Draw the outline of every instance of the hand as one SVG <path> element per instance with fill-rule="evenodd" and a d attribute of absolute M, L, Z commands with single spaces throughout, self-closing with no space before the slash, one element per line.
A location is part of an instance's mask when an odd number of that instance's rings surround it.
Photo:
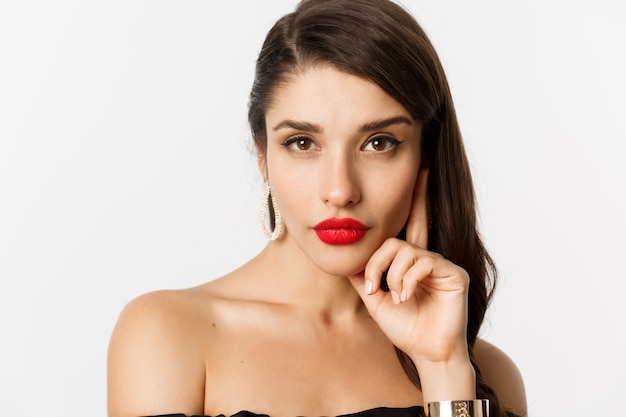
<path fill-rule="evenodd" d="M 469 362 L 466 334 L 469 278 L 466 271 L 439 255 L 427 250 L 428 241 L 427 188 L 427 170 L 420 170 L 418 177 L 406 230 L 407 242 L 394 238 L 387 239 L 371 257 L 363 273 L 349 278 L 363 300 L 370 314 L 393 344 L 411 357 L 419 371 L 442 365 L 457 364 L 467 367 Z M 386 269 L 389 293 L 380 290 L 382 275 Z"/>

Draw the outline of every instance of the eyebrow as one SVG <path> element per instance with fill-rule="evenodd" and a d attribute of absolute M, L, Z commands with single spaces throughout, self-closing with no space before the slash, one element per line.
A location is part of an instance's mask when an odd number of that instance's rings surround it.
<path fill-rule="evenodd" d="M 413 126 L 413 122 L 408 118 L 404 116 L 397 116 L 389 118 L 366 123 L 359 128 L 360 132 L 368 132 L 382 129 L 397 124 L 405 124 L 409 126 Z M 302 122 L 288 119 L 282 121 L 272 128 L 274 132 L 284 128 L 289 128 L 305 132 L 314 133 L 322 133 L 323 130 L 320 125 L 307 122 Z"/>
<path fill-rule="evenodd" d="M 390 118 L 372 122 L 364 124 L 360 129 L 361 132 L 366 132 L 378 130 L 394 125 L 399 124 L 405 124 L 409 126 L 413 126 L 413 122 L 408 118 L 404 116 L 397 116 Z"/>
<path fill-rule="evenodd" d="M 321 133 L 322 129 L 319 125 L 311 123 L 305 122 L 300 122 L 292 120 L 287 119 L 282 121 L 275 126 L 274 125 L 273 132 L 285 128 L 290 128 L 301 131 L 313 133 Z"/>

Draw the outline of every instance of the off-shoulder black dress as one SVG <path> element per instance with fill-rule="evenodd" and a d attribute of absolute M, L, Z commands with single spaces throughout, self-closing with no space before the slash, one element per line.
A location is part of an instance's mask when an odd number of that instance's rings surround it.
<path fill-rule="evenodd" d="M 335 417 L 425 417 L 424 409 L 420 406 L 412 406 L 414 407 L 402 408 L 396 408 L 380 407 L 371 409 L 349 414 L 345 414 Z M 247 411 L 241 411 L 229 417 L 272 417 L 266 414 L 258 414 Z M 148 416 L 149 417 L 211 417 L 209 416 L 187 416 L 183 414 L 164 414 L 166 415 Z M 223 413 L 213 417 L 226 417 Z"/>

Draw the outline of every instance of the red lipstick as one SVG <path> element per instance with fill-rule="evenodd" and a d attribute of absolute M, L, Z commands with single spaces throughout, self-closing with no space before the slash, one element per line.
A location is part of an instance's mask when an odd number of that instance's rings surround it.
<path fill-rule="evenodd" d="M 324 242 L 324 243 L 337 245 L 350 244 L 357 242 L 365 236 L 369 228 L 368 226 L 355 219 L 349 218 L 330 218 L 322 221 L 313 227 L 320 240 Z"/>

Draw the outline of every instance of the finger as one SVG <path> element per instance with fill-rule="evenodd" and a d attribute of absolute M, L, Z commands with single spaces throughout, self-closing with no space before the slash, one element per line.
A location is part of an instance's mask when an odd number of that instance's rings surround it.
<path fill-rule="evenodd" d="M 389 294 L 382 291 L 379 291 L 375 293 L 370 292 L 368 287 L 367 282 L 363 274 L 352 276 L 347 277 L 363 301 L 366 308 L 370 313 L 374 317 L 378 308 L 381 304 L 385 302 L 385 298 L 389 297 Z"/>
<path fill-rule="evenodd" d="M 363 297 L 369 294 L 370 291 L 365 287 L 367 287 L 363 272 L 359 274 L 351 276 L 348 276 L 348 278 L 355 289 L 360 296 Z"/>
<path fill-rule="evenodd" d="M 420 257 L 405 274 L 403 278 L 403 288 L 407 297 L 401 301 L 406 301 L 413 297 L 417 291 L 423 290 L 428 293 L 441 292 L 439 293 L 462 292 L 467 292 L 469 284 L 469 277 L 463 269 L 455 265 L 436 254 L 430 253 Z"/>
<path fill-rule="evenodd" d="M 387 278 L 387 283 L 394 302 L 396 305 L 407 299 L 406 287 L 404 283 L 406 274 L 410 269 L 418 260 L 417 248 L 411 247 L 405 244 L 405 246 L 399 248 L 394 257 L 388 271 Z"/>
<path fill-rule="evenodd" d="M 427 197 L 427 185 L 428 169 L 421 169 L 418 174 L 413 194 L 413 199 L 410 213 L 407 221 L 406 234 L 407 242 L 411 243 L 426 250 L 428 246 L 428 220 Z"/>
<path fill-rule="evenodd" d="M 419 285 L 422 281 L 433 274 L 435 266 L 434 264 L 435 260 L 429 256 L 422 256 L 408 269 L 403 278 L 403 296 L 401 300 L 402 302 L 410 300 L 415 295 Z"/>
<path fill-rule="evenodd" d="M 399 247 L 400 240 L 391 238 L 385 241 L 374 253 L 367 262 L 364 273 L 365 285 L 370 294 L 374 294 L 380 289 L 383 276 L 391 264 Z M 389 278 L 387 273 L 387 275 L 387 281 Z"/>

